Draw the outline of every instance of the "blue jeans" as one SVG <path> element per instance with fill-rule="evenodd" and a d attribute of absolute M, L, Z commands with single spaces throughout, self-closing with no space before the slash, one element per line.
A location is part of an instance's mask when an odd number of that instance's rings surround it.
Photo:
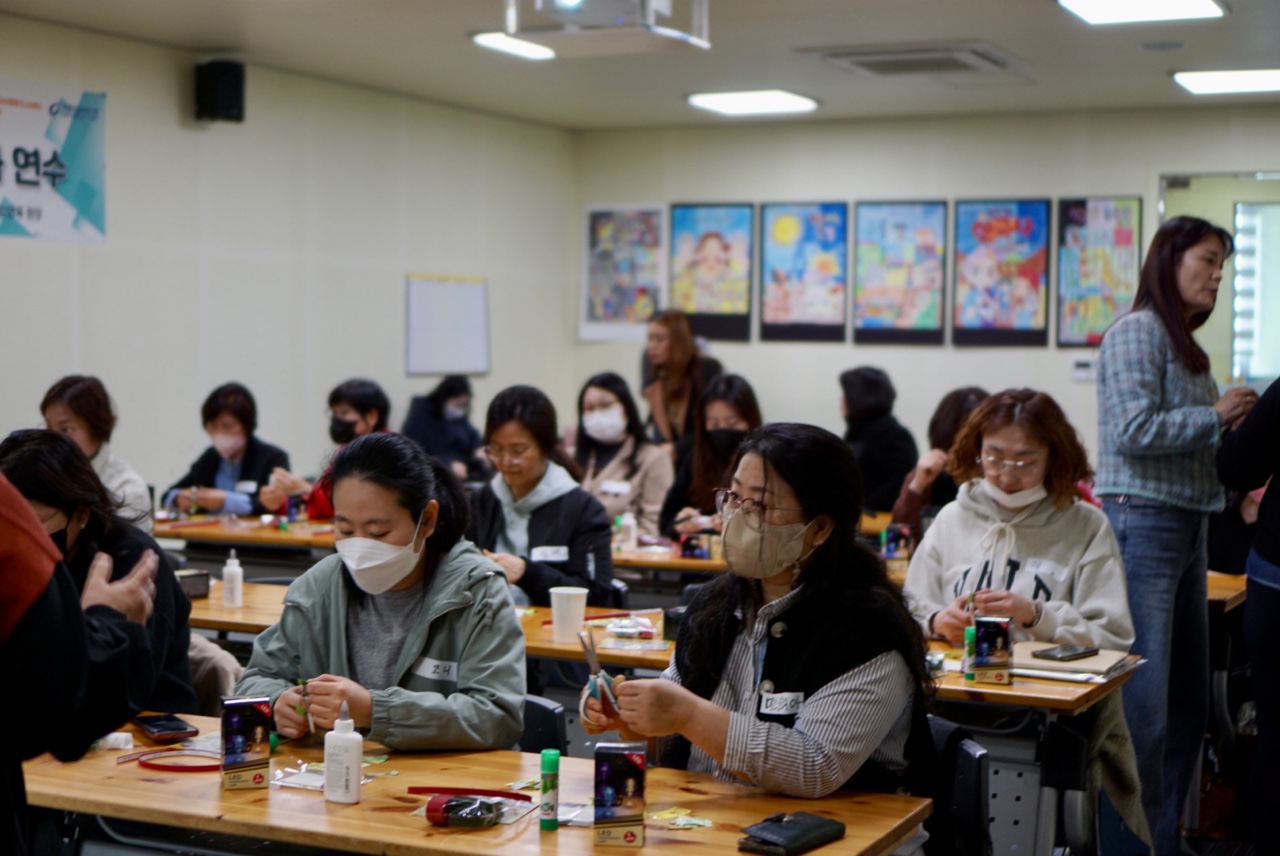
<path fill-rule="evenodd" d="M 1195 764 L 1202 749 L 1208 714 L 1207 518 L 1207 514 L 1127 497 L 1104 497 L 1102 504 L 1117 538 L 1125 568 L 1129 605 L 1135 629 L 1134 652 L 1148 659 L 1124 687 L 1123 702 L 1137 757 L 1144 806 L 1152 832 L 1155 856 L 1173 856 L 1181 851 L 1180 817 Z"/>

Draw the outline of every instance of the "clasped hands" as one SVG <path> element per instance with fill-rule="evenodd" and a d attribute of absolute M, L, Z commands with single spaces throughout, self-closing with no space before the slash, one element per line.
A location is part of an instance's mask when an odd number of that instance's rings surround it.
<path fill-rule="evenodd" d="M 327 674 L 305 681 L 302 685 L 288 688 L 277 697 L 273 710 L 277 731 L 284 736 L 291 739 L 300 737 L 309 731 L 312 722 L 317 729 L 332 729 L 339 715 L 342 702 L 346 700 L 355 728 L 369 728 L 372 724 L 372 699 L 370 691 L 349 678 Z"/>

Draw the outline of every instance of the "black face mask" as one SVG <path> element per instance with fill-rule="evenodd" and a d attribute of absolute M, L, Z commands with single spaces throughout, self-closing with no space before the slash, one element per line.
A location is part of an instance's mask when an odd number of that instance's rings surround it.
<path fill-rule="evenodd" d="M 49 533 L 49 537 L 66 560 L 68 554 L 67 541 L 68 534 L 67 527 L 65 527 L 52 533 Z"/>
<path fill-rule="evenodd" d="M 749 432 L 741 430 L 727 429 L 714 429 L 706 432 L 707 441 L 712 454 L 718 459 L 727 461 L 731 459 L 737 448 L 746 437 Z"/>
<path fill-rule="evenodd" d="M 350 442 L 356 438 L 356 421 L 347 421 L 334 416 L 331 420 L 329 434 L 333 442 L 340 445 L 344 445 Z"/>

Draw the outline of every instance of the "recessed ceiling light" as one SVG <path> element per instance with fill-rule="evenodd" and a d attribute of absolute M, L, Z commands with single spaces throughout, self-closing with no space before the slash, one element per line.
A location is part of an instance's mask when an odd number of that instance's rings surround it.
<path fill-rule="evenodd" d="M 556 54 L 552 49 L 539 44 L 515 38 L 501 32 L 490 32 L 472 35 L 473 42 L 484 47 L 530 60 L 549 60 L 555 58 Z"/>
<path fill-rule="evenodd" d="M 724 115 L 736 116 L 777 114 L 809 112 L 816 109 L 818 103 L 813 99 L 782 90 L 768 90 L 710 93 L 699 93 L 688 96 L 688 102 L 695 107 Z"/>
<path fill-rule="evenodd" d="M 1140 22 L 1185 20 L 1223 17 L 1227 11 L 1214 0 L 1057 0 L 1061 6 L 1091 24 L 1097 25 Z"/>
<path fill-rule="evenodd" d="M 1210 94 L 1255 93 L 1280 91 L 1280 69 L 1261 69 L 1257 70 L 1176 72 L 1173 76 L 1175 81 L 1193 94 L 1201 95 Z"/>

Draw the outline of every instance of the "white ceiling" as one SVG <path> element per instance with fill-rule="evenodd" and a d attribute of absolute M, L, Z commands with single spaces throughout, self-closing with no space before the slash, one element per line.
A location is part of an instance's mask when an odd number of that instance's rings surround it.
<path fill-rule="evenodd" d="M 1192 97 L 1170 80 L 1172 70 L 1280 67 L 1280 0 L 1229 0 L 1232 13 L 1223 20 L 1092 28 L 1048 0 L 710 0 L 710 49 L 530 62 L 481 49 L 470 42 L 470 33 L 502 29 L 503 0 L 0 0 L 1 12 L 312 75 L 566 128 L 581 129 L 718 125 L 729 121 L 690 108 L 683 99 L 690 92 L 783 87 L 816 98 L 822 106 L 807 121 L 872 117 L 1280 103 L 1276 95 Z M 813 47 L 981 40 L 1026 64 L 1024 73 L 945 80 L 926 75 L 870 80 L 839 70 L 802 51 Z M 1180 43 L 1178 49 L 1148 50 L 1144 43 Z M 252 77 L 245 110 L 253 112 Z"/>

